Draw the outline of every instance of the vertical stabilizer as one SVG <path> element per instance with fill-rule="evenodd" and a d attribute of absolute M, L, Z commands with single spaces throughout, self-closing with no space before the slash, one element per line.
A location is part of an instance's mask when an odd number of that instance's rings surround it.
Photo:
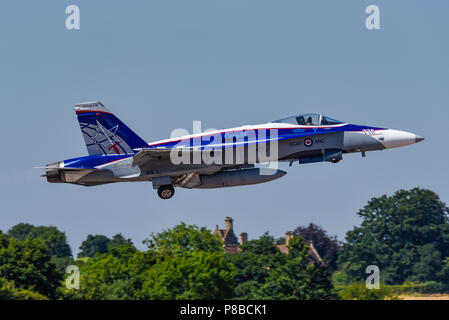
<path fill-rule="evenodd" d="M 88 102 L 75 105 L 74 109 L 76 113 L 89 155 L 122 154 L 134 154 L 134 149 L 148 147 L 148 144 L 130 129 L 112 113 L 99 102 Z"/>

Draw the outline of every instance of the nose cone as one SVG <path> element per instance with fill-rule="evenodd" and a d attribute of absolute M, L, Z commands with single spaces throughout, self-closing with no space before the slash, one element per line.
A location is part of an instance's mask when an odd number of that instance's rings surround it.
<path fill-rule="evenodd" d="M 420 135 L 415 135 L 415 143 L 417 143 L 424 140 L 424 137 L 418 136 Z"/>
<path fill-rule="evenodd" d="M 400 147 L 416 143 L 421 141 L 425 138 L 423 138 L 413 133 L 391 129 L 386 129 L 381 135 L 385 138 L 382 142 L 386 148 L 393 148 Z"/>

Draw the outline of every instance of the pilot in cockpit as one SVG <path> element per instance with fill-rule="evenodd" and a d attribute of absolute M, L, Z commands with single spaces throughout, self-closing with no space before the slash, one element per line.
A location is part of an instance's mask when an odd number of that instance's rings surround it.
<path fill-rule="evenodd" d="M 312 121 L 312 117 L 310 116 L 309 116 L 306 121 L 305 125 L 313 125 Z"/>
<path fill-rule="evenodd" d="M 321 125 L 328 125 L 329 124 L 326 118 L 324 116 L 321 121 Z"/>
<path fill-rule="evenodd" d="M 296 120 L 299 125 L 305 125 L 305 121 L 304 116 L 298 116 L 297 115 Z"/>

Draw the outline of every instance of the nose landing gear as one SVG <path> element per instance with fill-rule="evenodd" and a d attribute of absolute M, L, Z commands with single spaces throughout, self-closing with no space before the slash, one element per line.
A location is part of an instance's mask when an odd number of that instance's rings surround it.
<path fill-rule="evenodd" d="M 165 199 L 169 199 L 173 196 L 175 191 L 173 186 L 171 185 L 163 185 L 159 187 L 158 186 L 157 192 L 160 198 Z"/>

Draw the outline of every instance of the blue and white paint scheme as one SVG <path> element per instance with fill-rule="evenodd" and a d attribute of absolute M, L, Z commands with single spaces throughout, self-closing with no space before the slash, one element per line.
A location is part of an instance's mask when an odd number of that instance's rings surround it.
<path fill-rule="evenodd" d="M 166 199 L 173 197 L 174 187 L 195 188 L 216 188 L 254 184 L 274 180 L 283 176 L 287 172 L 276 169 L 262 169 L 255 166 L 261 163 L 283 161 L 305 163 L 329 161 L 335 163 L 342 160 L 343 154 L 359 152 L 364 156 L 367 151 L 381 150 L 413 144 L 423 140 L 420 136 L 408 132 L 383 128 L 345 123 L 320 114 L 302 114 L 258 125 L 249 125 L 221 130 L 210 131 L 147 143 L 135 133 L 99 102 L 79 103 L 74 107 L 88 152 L 88 156 L 64 160 L 45 166 L 46 172 L 43 176 L 50 182 L 59 182 L 90 186 L 116 182 L 135 181 L 151 181 L 161 198 Z"/>

